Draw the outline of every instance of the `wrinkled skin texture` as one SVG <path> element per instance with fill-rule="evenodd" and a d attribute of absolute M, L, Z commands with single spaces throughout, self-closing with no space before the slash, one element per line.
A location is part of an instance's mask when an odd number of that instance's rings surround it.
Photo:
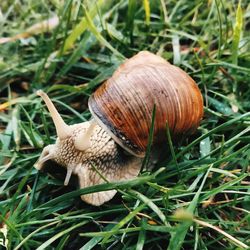
<path fill-rule="evenodd" d="M 71 133 L 67 138 L 61 139 L 57 138 L 56 143 L 45 147 L 38 161 L 35 166 L 38 170 L 42 169 L 46 161 L 52 160 L 67 169 L 68 174 L 65 180 L 65 186 L 68 182 L 72 171 L 72 173 L 78 176 L 80 187 L 83 188 L 103 183 L 116 181 L 127 180 L 136 177 L 139 173 L 141 165 L 141 159 L 131 155 L 126 154 L 102 128 L 95 123 L 90 136 L 90 143 L 86 149 L 87 150 L 78 150 L 75 146 L 78 139 L 82 134 L 86 133 L 91 125 L 90 121 L 82 123 L 69 126 Z M 98 206 L 113 198 L 117 191 L 115 190 L 111 190 L 83 195 L 81 196 L 82 200 L 92 205 Z"/>

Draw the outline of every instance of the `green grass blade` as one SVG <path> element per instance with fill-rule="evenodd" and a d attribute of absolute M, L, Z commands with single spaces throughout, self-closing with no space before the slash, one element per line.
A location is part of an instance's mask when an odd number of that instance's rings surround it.
<path fill-rule="evenodd" d="M 86 17 L 83 17 L 80 22 L 76 25 L 67 38 L 62 49 L 62 54 L 63 54 L 74 46 L 75 41 L 76 41 L 88 27 L 88 23 L 87 22 Z M 106 5 L 107 3 L 107 2 L 103 0 L 98 0 L 93 6 L 90 11 L 89 14 L 89 18 L 93 19 L 97 13 L 97 7 L 101 9 L 105 2 Z"/>
<path fill-rule="evenodd" d="M 175 232 L 171 234 L 170 242 L 167 249 L 170 250 L 177 250 L 181 249 L 182 246 L 188 230 L 191 225 L 192 225 L 192 221 L 186 221 L 182 223 L 178 225 L 177 224 L 176 230 Z M 187 209 L 187 213 L 188 212 L 191 214 L 193 214 L 195 210 L 198 203 L 198 200 L 201 194 L 201 192 L 207 179 L 208 175 L 209 174 L 212 167 L 212 164 L 204 176 L 204 177 L 200 186 L 193 199 Z"/>
<path fill-rule="evenodd" d="M 89 29 L 95 36 L 99 42 L 105 46 L 115 54 L 120 60 L 124 60 L 125 58 L 122 54 L 113 47 L 101 34 L 98 30 L 93 21 L 87 9 L 85 9 L 85 13 L 87 24 Z"/>
<path fill-rule="evenodd" d="M 82 222 L 77 224 L 67 229 L 62 231 L 55 235 L 51 238 L 46 241 L 40 246 L 37 249 L 37 250 L 41 250 L 45 249 L 53 243 L 53 242 L 66 234 L 79 227 L 82 226 L 88 222 L 89 221 L 84 221 Z"/>
<path fill-rule="evenodd" d="M 104 244 L 108 241 L 111 236 L 115 234 L 118 230 L 126 224 L 136 216 L 138 212 L 140 212 L 145 206 L 145 204 L 142 204 L 132 211 L 117 224 L 116 224 L 110 232 L 105 235 L 102 241 L 102 244 Z"/>
<path fill-rule="evenodd" d="M 150 25 L 150 2 L 147 0 L 143 0 L 143 4 L 145 13 L 145 21 L 148 26 Z"/>
<path fill-rule="evenodd" d="M 146 205 L 152 209 L 160 219 L 164 225 L 165 224 L 166 226 L 170 226 L 169 225 L 165 216 L 161 210 L 154 204 L 154 202 L 142 194 L 136 191 L 132 190 L 129 192 L 133 194 Z"/>
<path fill-rule="evenodd" d="M 205 134 L 195 140 L 186 147 L 178 154 L 176 156 L 177 159 L 191 148 L 192 146 L 201 141 L 212 134 L 225 128 L 233 124 L 237 121 L 239 121 L 250 116 L 250 112 L 246 112 L 248 113 L 243 114 L 232 119 L 228 121 L 223 124 L 222 124 L 217 127 L 212 129 Z"/>
<path fill-rule="evenodd" d="M 151 149 L 153 143 L 154 131 L 155 118 L 156 112 L 156 106 L 155 104 L 153 108 L 152 115 L 150 129 L 148 137 L 148 141 L 146 150 L 144 159 L 143 160 L 142 165 L 142 169 L 144 169 L 148 165 L 150 157 Z"/>
<path fill-rule="evenodd" d="M 136 250 L 143 250 L 146 238 L 146 232 L 143 228 L 142 230 L 140 230 L 137 243 L 136 246 Z M 145 220 L 142 220 L 141 224 L 142 222 L 142 224 L 146 224 Z"/>
<path fill-rule="evenodd" d="M 154 249 L 232 249 L 249 246 L 249 208 L 250 102 L 249 98 L 250 60 L 249 44 L 250 10 L 246 1 L 236 1 L 216 0 L 212 1 L 122 0 L 98 0 L 34 1 L 23 0 L 19 1 L 1 1 L 0 24 L 0 198 L 0 245 L 7 244 L 9 249 L 17 248 L 26 250 L 42 248 L 49 249 L 121 249 L 125 250 Z M 76 177 L 72 175 L 70 186 L 64 186 L 58 175 L 65 176 L 65 169 L 51 161 L 46 163 L 52 173 L 38 172 L 33 166 L 45 146 L 56 143 L 55 129 L 47 109 L 35 93 L 38 88 L 49 94 L 66 123 L 72 125 L 92 119 L 88 107 L 88 99 L 100 85 L 107 80 L 124 61 L 144 49 L 160 55 L 173 64 L 177 64 L 195 80 L 204 98 L 204 116 L 197 131 L 187 137 L 173 137 L 168 128 L 165 134 L 166 145 L 158 150 L 156 146 L 150 150 L 152 135 L 152 123 L 145 160 L 153 161 L 134 179 L 78 189 Z M 99 207 L 94 207 L 82 201 L 80 196 L 114 189 L 118 192 L 115 197 Z M 50 27 L 40 29 L 41 20 L 52 20 Z M 18 34 L 25 34 L 30 30 L 26 27 L 33 27 L 27 37 L 18 38 Z M 169 96 L 169 105 L 174 107 L 173 97 Z M 162 104 L 156 111 L 160 113 L 166 106 Z M 140 65 L 135 65 L 128 74 L 132 73 Z M 140 205 L 144 206 L 139 212 L 134 212 Z M 151 81 L 144 90 L 151 88 Z M 181 105 L 192 105 L 187 101 Z M 121 117 L 126 125 L 126 117 Z M 130 157 L 124 151 L 124 157 Z"/>
<path fill-rule="evenodd" d="M 238 64 L 238 58 L 239 44 L 240 42 L 243 25 L 243 15 L 241 5 L 241 0 L 238 3 L 237 11 L 236 13 L 236 17 L 233 34 L 232 51 L 232 63 L 236 65 Z"/>
<path fill-rule="evenodd" d="M 56 222 L 52 222 L 42 226 L 37 229 L 31 233 L 18 244 L 14 249 L 15 250 L 17 250 L 21 248 L 25 243 L 27 241 L 34 235 L 40 231 L 46 228 L 56 224 L 57 222 L 58 224 L 57 220 Z"/>
<path fill-rule="evenodd" d="M 127 181 L 122 181 L 115 183 L 107 183 L 89 187 L 82 189 L 70 192 L 62 195 L 41 205 L 40 208 L 44 208 L 49 207 L 69 199 L 85 194 L 101 191 L 106 191 L 106 190 L 130 188 L 137 185 L 140 185 L 149 181 L 153 179 L 155 177 L 152 175 L 150 176 L 146 176 L 138 177 L 138 178 Z"/>

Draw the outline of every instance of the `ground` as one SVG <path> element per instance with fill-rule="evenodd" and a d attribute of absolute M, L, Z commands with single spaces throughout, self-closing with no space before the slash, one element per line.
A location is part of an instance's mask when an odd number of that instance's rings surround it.
<path fill-rule="evenodd" d="M 149 0 L 103 1 L 55 0 L 51 1 L 19 0 L 13 1 L 5 0 L 0 2 L 0 146 L 0 245 L 9 249 L 166 249 L 247 249 L 250 244 L 250 199 L 249 195 L 250 189 L 250 89 L 250 5 L 248 1 L 218 0 L 199 1 Z M 49 94 L 67 123 L 72 124 L 88 120 L 91 116 L 87 106 L 87 99 L 97 87 L 110 77 L 119 64 L 141 50 L 147 50 L 157 54 L 186 71 L 196 82 L 202 93 L 204 101 L 204 117 L 197 131 L 187 138 L 172 141 L 170 135 L 161 161 L 150 171 L 142 170 L 139 176 L 131 181 L 112 183 L 81 189 L 72 186 L 64 187 L 62 180 L 36 170 L 34 166 L 44 146 L 55 142 L 56 134 L 51 118 L 44 104 L 35 93 L 38 89 L 42 89 Z M 94 207 L 82 202 L 79 195 L 116 188 L 118 192 L 115 198 L 100 207 Z"/>

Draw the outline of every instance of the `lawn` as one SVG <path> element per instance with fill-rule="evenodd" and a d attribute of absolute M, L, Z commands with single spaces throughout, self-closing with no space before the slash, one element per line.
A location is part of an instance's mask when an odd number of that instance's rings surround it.
<path fill-rule="evenodd" d="M 50 0 L 39 1 L 33 0 L 1 0 L 0 5 L 0 203 L 0 249 L 137 249 L 199 250 L 204 249 L 248 249 L 250 245 L 250 46 L 250 5 L 248 1 L 218 0 L 196 1 L 180 0 L 95 0 Z M 194 135 L 175 141 L 168 135 L 167 148 L 154 168 L 150 170 L 144 168 L 137 178 L 127 181 L 103 184 L 82 189 L 63 185 L 63 180 L 47 173 L 38 171 L 33 167 L 45 146 L 56 141 L 56 132 L 50 115 L 42 99 L 35 94 L 40 89 L 49 94 L 66 123 L 71 125 L 89 120 L 91 116 L 87 105 L 89 96 L 106 80 L 125 59 L 131 57 L 141 50 L 147 50 L 159 55 L 188 73 L 196 82 L 202 93 L 204 102 L 204 118 Z M 114 198 L 100 207 L 88 205 L 80 199 L 80 195 L 115 188 L 118 192 Z"/>

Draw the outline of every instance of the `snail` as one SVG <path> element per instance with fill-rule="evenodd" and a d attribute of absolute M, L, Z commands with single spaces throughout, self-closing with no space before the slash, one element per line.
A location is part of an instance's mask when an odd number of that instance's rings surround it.
<path fill-rule="evenodd" d="M 153 139 L 152 145 L 156 147 L 162 143 L 166 142 L 166 122 L 173 136 L 181 136 L 194 132 L 198 127 L 203 115 L 203 100 L 200 90 L 192 78 L 181 69 L 171 64 L 161 57 L 146 51 L 141 51 L 118 67 L 114 74 L 93 93 L 89 99 L 88 106 L 93 118 L 89 121 L 68 126 L 61 117 L 46 93 L 40 90 L 36 92 L 45 102 L 55 125 L 57 134 L 56 144 L 45 146 L 35 166 L 40 171 L 46 162 L 50 159 L 68 170 L 63 184 L 68 185 L 72 173 L 78 177 L 80 187 L 82 188 L 107 182 L 111 182 L 135 178 L 139 173 L 148 143 L 150 129 L 152 122 L 152 113 L 155 108 Z M 115 195 L 116 190 L 109 190 L 83 195 L 81 196 L 82 200 L 92 205 L 99 206 L 108 201 Z"/>

